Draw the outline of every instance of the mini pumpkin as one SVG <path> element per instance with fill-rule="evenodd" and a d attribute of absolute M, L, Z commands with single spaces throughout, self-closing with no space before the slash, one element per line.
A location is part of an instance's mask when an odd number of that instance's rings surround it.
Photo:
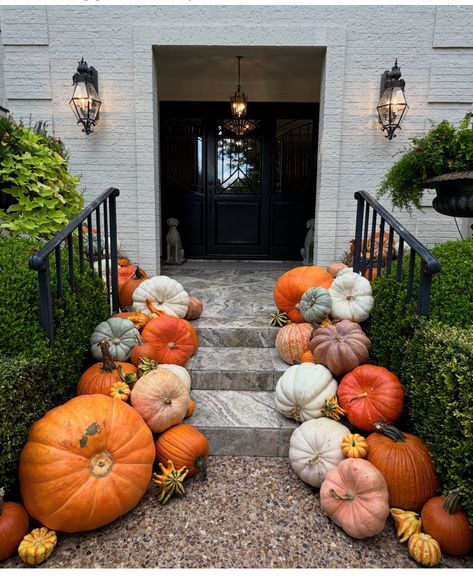
<path fill-rule="evenodd" d="M 28 514 L 21 504 L 14 502 L 4 502 L 4 489 L 0 487 L 0 561 L 6 559 L 15 553 L 21 540 L 28 530 L 29 524 L 29 519 Z"/>
<path fill-rule="evenodd" d="M 408 540 L 412 535 L 422 531 L 422 520 L 419 514 L 413 511 L 407 511 L 396 508 L 391 508 L 390 513 L 393 518 L 395 523 L 397 536 L 400 542 L 402 543 Z"/>
<path fill-rule="evenodd" d="M 117 361 L 128 361 L 132 348 L 142 342 L 140 334 L 135 327 L 132 321 L 126 319 L 116 318 L 112 317 L 106 321 L 99 324 L 95 329 L 90 338 L 90 347 L 93 357 L 100 360 L 102 357 L 102 351 L 100 345 L 103 340 L 109 340 L 109 348 L 112 358 Z"/>
<path fill-rule="evenodd" d="M 21 542 L 18 549 L 18 553 L 21 559 L 26 563 L 30 565 L 38 565 L 45 561 L 52 553 L 57 543 L 57 537 L 56 532 L 45 527 L 33 529 L 30 534 L 26 535 Z"/>
<path fill-rule="evenodd" d="M 186 314 L 184 318 L 187 320 L 193 320 L 198 319 L 202 315 L 203 309 L 203 305 L 202 301 L 198 298 L 194 296 L 190 296 L 188 308 Z"/>
<path fill-rule="evenodd" d="M 355 433 L 355 434 L 350 433 L 345 436 L 342 442 L 342 451 L 345 457 L 354 458 L 365 458 L 367 454 L 368 447 L 365 438 L 359 434 Z"/>
<path fill-rule="evenodd" d="M 142 282 L 136 289 L 133 294 L 133 309 L 141 311 L 148 315 L 152 314 L 147 304 L 148 299 L 156 309 L 162 310 L 169 315 L 180 318 L 184 318 L 187 312 L 190 299 L 188 294 L 180 283 L 173 279 L 167 276 L 160 275 L 148 279 Z"/>
<path fill-rule="evenodd" d="M 336 376 L 340 376 L 350 371 L 356 367 L 368 361 L 371 347 L 371 342 L 361 328 L 359 324 L 348 320 L 343 320 L 334 325 L 321 327 L 315 330 L 313 337 L 310 342 L 310 348 L 316 361 L 328 367 L 332 374 Z"/>
<path fill-rule="evenodd" d="M 127 384 L 124 382 L 120 381 L 113 384 L 110 391 L 110 397 L 124 401 L 128 401 L 131 391 Z"/>
<path fill-rule="evenodd" d="M 385 480 L 381 472 L 366 460 L 354 458 L 347 458 L 328 471 L 320 490 L 320 502 L 322 510 L 326 512 L 335 524 L 339 526 L 349 535 L 358 539 L 362 539 L 374 536 L 382 532 L 389 514 L 389 495 Z"/>
<path fill-rule="evenodd" d="M 195 410 L 196 404 L 195 406 L 195 401 L 191 399 L 189 402 L 189 404 L 185 415 L 184 418 L 188 418 L 188 417 L 192 416 Z"/>
<path fill-rule="evenodd" d="M 325 288 L 319 287 L 311 287 L 303 294 L 300 301 L 296 306 L 305 321 L 312 323 L 319 323 L 325 319 L 331 312 L 332 302 L 330 294 Z"/>
<path fill-rule="evenodd" d="M 327 272 L 333 277 L 335 278 L 339 272 L 347 267 L 346 263 L 340 262 L 331 262 L 327 268 Z"/>
<path fill-rule="evenodd" d="M 323 411 L 326 400 L 334 397 L 337 389 L 337 383 L 333 378 L 329 370 L 321 365 L 310 363 L 303 363 L 299 365 L 289 367 L 278 380 L 275 390 L 275 397 L 276 407 L 280 413 L 299 422 L 304 422 L 311 419 L 320 418 L 324 415 Z"/>
<path fill-rule="evenodd" d="M 356 273 L 350 272 L 345 273 L 344 270 L 340 271 L 329 290 L 332 300 L 332 307 L 331 314 L 332 318 L 339 320 L 349 320 L 357 322 L 365 321 L 368 317 L 374 305 L 373 293 L 370 282 L 360 275 Z"/>
<path fill-rule="evenodd" d="M 434 567 L 440 563 L 441 559 L 441 550 L 438 542 L 428 534 L 422 533 L 416 533 L 409 538 L 408 547 L 409 555 L 415 559 L 419 563 L 424 566 Z"/>
<path fill-rule="evenodd" d="M 314 331 L 314 327 L 309 323 L 291 323 L 281 328 L 278 332 L 276 338 L 276 348 L 279 355 L 285 362 L 291 365 L 300 362 L 300 358 L 304 352 L 308 351 L 312 335 Z"/>
<path fill-rule="evenodd" d="M 176 469 L 180 469 L 185 465 L 189 470 L 189 477 L 200 473 L 204 479 L 207 473 L 206 461 L 209 455 L 209 443 L 205 435 L 193 426 L 186 424 L 179 424 L 172 427 L 159 436 L 156 442 L 156 457 L 157 461 L 165 464 L 171 459 Z"/>
<path fill-rule="evenodd" d="M 316 363 L 316 361 L 311 351 L 307 350 L 309 351 L 306 351 L 299 357 L 300 363 L 310 362 L 312 363 Z"/>

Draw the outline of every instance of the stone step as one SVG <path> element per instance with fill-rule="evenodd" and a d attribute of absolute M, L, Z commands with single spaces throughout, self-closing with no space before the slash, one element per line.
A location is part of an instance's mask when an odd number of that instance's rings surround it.
<path fill-rule="evenodd" d="M 278 328 L 271 327 L 265 319 L 246 318 L 230 321 L 225 319 L 217 318 L 204 317 L 200 320 L 192 322 L 197 331 L 200 346 L 205 347 L 231 347 L 274 348 Z"/>
<path fill-rule="evenodd" d="M 194 415 L 184 421 L 203 432 L 209 440 L 210 454 L 220 456 L 249 456 L 288 457 L 289 440 L 292 433 L 298 424 L 281 415 L 275 408 L 274 393 L 270 392 L 226 391 L 219 390 L 215 391 L 192 390 L 191 395 L 196 404 Z"/>
<path fill-rule="evenodd" d="M 192 383 L 192 389 L 201 390 L 271 391 L 275 389 L 276 384 L 279 378 L 289 366 L 279 358 L 276 349 L 240 347 L 199 347 L 198 352 L 184 365 L 191 375 Z"/>

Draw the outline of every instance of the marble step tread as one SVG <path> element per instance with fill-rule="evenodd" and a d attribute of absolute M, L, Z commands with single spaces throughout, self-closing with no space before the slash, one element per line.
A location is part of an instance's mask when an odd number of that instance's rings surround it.
<path fill-rule="evenodd" d="M 294 421 L 284 417 L 275 409 L 274 393 L 266 392 L 231 391 L 214 391 L 192 390 L 191 395 L 196 404 L 194 415 L 184 421 L 203 432 L 209 440 L 210 454 L 224 456 L 259 456 L 284 457 L 288 455 L 290 436 L 298 424 Z"/>
<path fill-rule="evenodd" d="M 280 377 L 289 366 L 279 356 L 276 349 L 264 348 L 236 347 L 199 347 L 198 351 L 185 365 L 191 376 L 193 389 L 202 390 L 273 391 Z"/>
<path fill-rule="evenodd" d="M 274 348 L 277 333 L 279 329 L 272 327 L 268 324 L 267 317 L 261 320 L 254 318 L 250 318 L 231 320 L 206 317 L 208 318 L 193 322 L 199 338 L 199 344 L 204 347 L 220 346 L 225 347 L 259 347 Z"/>

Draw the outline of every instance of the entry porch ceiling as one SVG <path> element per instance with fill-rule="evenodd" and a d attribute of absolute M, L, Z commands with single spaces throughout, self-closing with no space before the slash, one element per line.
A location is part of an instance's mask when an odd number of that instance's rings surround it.
<path fill-rule="evenodd" d="M 253 47 L 155 47 L 155 55 L 157 64 L 158 94 L 160 100 L 171 101 L 227 101 L 236 90 L 237 80 L 237 56 L 243 56 L 241 63 L 241 88 L 247 94 L 249 102 L 319 102 L 321 74 L 325 52 L 323 48 Z"/>

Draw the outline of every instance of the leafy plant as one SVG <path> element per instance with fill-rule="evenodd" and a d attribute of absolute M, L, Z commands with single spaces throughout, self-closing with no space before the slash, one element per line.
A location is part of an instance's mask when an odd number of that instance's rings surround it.
<path fill-rule="evenodd" d="M 0 191 L 2 198 L 2 207 L 0 215 L 1 228 L 9 231 L 12 235 L 27 234 L 34 238 L 50 238 L 80 212 L 83 206 L 83 197 L 76 189 L 79 180 L 68 173 L 62 142 L 46 135 L 43 126 L 38 127 L 38 133 L 24 126 L 7 119 L 0 119 Z"/>
<path fill-rule="evenodd" d="M 473 131 L 471 127 L 472 113 L 468 113 L 457 128 L 445 120 L 441 122 L 424 135 L 413 138 L 409 148 L 387 173 L 379 188 L 379 196 L 388 195 L 395 207 L 406 209 L 410 211 L 413 207 L 420 208 L 425 181 L 429 178 L 446 173 L 473 170 Z"/>

